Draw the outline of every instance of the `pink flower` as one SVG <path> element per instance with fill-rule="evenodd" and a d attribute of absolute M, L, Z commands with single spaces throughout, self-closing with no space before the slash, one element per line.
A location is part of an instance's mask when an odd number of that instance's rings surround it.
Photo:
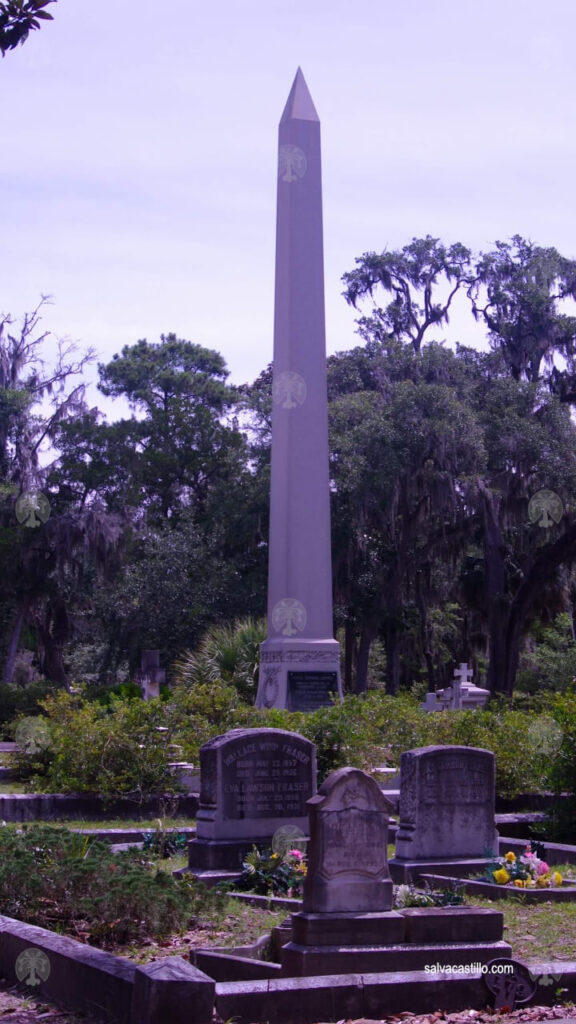
<path fill-rule="evenodd" d="M 550 869 L 548 865 L 545 861 L 541 861 L 539 867 L 538 871 L 539 875 L 547 874 L 550 870 Z"/>
<path fill-rule="evenodd" d="M 294 857 L 298 860 L 302 860 L 303 856 L 302 852 L 300 850 L 294 849 L 289 851 L 290 856 Z"/>

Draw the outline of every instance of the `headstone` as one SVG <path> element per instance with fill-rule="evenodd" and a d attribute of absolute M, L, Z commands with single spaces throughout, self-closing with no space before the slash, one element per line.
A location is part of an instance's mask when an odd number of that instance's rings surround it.
<path fill-rule="evenodd" d="M 267 639 L 262 645 L 257 705 L 307 711 L 332 704 L 333 697 L 342 699 L 339 663 L 339 645 L 333 634 L 331 544 L 323 254 L 320 123 L 303 75 L 299 68 L 280 122 L 278 168 L 270 517 Z"/>
<path fill-rule="evenodd" d="M 374 779 L 358 769 L 343 768 L 329 776 L 316 795 L 309 801 L 310 835 L 308 872 L 304 887 L 303 910 L 312 913 L 355 913 L 390 910 L 392 905 L 392 883 L 388 872 L 387 853 L 389 819 L 392 808 Z"/>
<path fill-rule="evenodd" d="M 160 650 L 143 650 L 141 656 L 141 669 L 137 676 L 138 681 L 140 685 L 143 699 L 148 700 L 160 696 L 160 687 L 166 683 L 166 671 L 160 668 Z"/>
<path fill-rule="evenodd" d="M 424 702 L 420 705 L 422 709 L 429 712 L 442 710 L 442 706 L 439 702 L 436 692 L 427 692 L 426 697 Z"/>
<path fill-rule="evenodd" d="M 394 880 L 404 880 L 404 876 L 398 876 L 396 868 L 401 861 L 434 863 L 443 860 L 452 863 L 458 860 L 483 864 L 490 853 L 496 854 L 498 850 L 498 834 L 495 828 L 495 760 L 492 751 L 462 746 L 430 746 L 405 752 L 401 758 L 400 809 L 395 858 L 391 863 Z"/>
<path fill-rule="evenodd" d="M 191 869 L 238 871 L 245 855 L 255 843 L 268 845 L 279 827 L 290 824 L 307 833 L 308 821 L 306 803 L 316 792 L 316 753 L 314 743 L 297 734 L 281 729 L 235 729 L 210 741 L 200 749 L 200 801 L 197 819 L 197 839 L 189 845 L 189 865 Z"/>
<path fill-rule="evenodd" d="M 438 701 L 437 706 L 425 706 L 425 710 L 463 710 L 472 709 L 484 706 L 490 697 L 490 691 L 475 685 L 472 681 L 472 671 L 466 663 L 461 663 L 458 669 L 454 670 L 454 679 L 451 686 L 439 691 L 437 695 Z"/>
<path fill-rule="evenodd" d="M 308 801 L 310 820 L 310 840 L 308 850 L 308 871 L 304 886 L 302 911 L 292 915 L 292 938 L 280 949 L 283 974 L 292 976 L 422 970 L 430 963 L 454 964 L 477 963 L 510 953 L 510 947 L 502 941 L 503 920 L 501 913 L 463 908 L 418 908 L 418 912 L 392 910 L 392 886 L 387 859 L 388 826 L 391 806 L 374 779 L 356 768 L 343 768 L 329 776 L 315 797 Z"/>

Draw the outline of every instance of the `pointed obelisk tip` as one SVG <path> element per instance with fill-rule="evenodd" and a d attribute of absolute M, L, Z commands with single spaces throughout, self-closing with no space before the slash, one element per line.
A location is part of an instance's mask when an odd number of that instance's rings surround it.
<path fill-rule="evenodd" d="M 281 118 L 281 123 L 290 120 L 297 120 L 320 121 L 317 113 L 301 69 L 299 66 L 296 74 L 288 99 Z"/>

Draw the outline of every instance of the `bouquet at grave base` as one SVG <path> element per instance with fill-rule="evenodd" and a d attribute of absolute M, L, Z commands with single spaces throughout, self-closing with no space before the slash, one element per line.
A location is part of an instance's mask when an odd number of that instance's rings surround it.
<path fill-rule="evenodd" d="M 462 887 L 458 885 L 452 888 L 440 891 L 433 891 L 427 883 L 425 890 L 419 890 L 410 884 L 402 884 L 393 887 L 393 905 L 395 909 L 400 909 L 412 907 L 444 907 L 454 905 L 461 905 L 464 901 Z"/>
<path fill-rule="evenodd" d="M 277 895 L 295 898 L 301 897 L 303 883 L 307 871 L 302 852 L 296 849 L 289 850 L 284 855 L 265 849 L 260 850 L 255 845 L 243 863 L 243 874 L 234 885 L 235 889 L 251 892 L 261 895 Z"/>
<path fill-rule="evenodd" d="M 510 851 L 487 867 L 486 880 L 502 885 L 509 885 L 520 889 L 543 888 L 549 888 L 561 885 L 563 880 L 561 874 L 557 871 L 551 871 L 550 866 L 533 851 L 529 843 L 520 857 Z"/>

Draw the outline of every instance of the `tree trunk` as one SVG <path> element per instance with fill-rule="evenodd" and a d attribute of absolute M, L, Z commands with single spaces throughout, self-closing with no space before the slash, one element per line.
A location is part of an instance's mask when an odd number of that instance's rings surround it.
<path fill-rule="evenodd" d="M 347 620 L 345 624 L 344 637 L 345 646 L 344 657 L 344 688 L 345 692 L 352 692 L 353 688 L 353 670 L 355 654 L 355 627 L 353 621 Z"/>
<path fill-rule="evenodd" d="M 506 635 L 510 610 L 505 590 L 506 586 L 505 556 L 506 548 L 501 533 L 494 498 L 485 486 L 481 484 L 483 503 L 484 537 L 484 558 L 489 630 L 489 663 L 487 675 L 487 687 L 491 693 L 506 692 Z"/>
<path fill-rule="evenodd" d="M 421 574 L 416 573 L 416 598 L 420 616 L 420 628 L 421 642 L 427 668 L 428 684 L 427 688 L 429 692 L 435 692 L 436 688 L 436 675 L 433 656 L 432 652 L 430 648 L 427 608 L 424 596 L 421 579 Z"/>
<path fill-rule="evenodd" d="M 511 696 L 513 691 L 519 660 L 520 645 L 524 623 L 534 601 L 541 589 L 560 565 L 573 561 L 576 557 L 576 523 L 568 528 L 564 534 L 551 544 L 547 544 L 542 548 L 526 574 L 511 604 L 508 616 L 506 638 L 506 659 L 504 677 L 505 692 Z"/>
<path fill-rule="evenodd" d="M 356 665 L 356 684 L 355 691 L 357 694 L 366 692 L 367 688 L 369 655 L 372 638 L 372 633 L 364 626 L 361 632 Z"/>
<path fill-rule="evenodd" d="M 28 610 L 29 605 L 29 601 L 26 597 L 19 608 L 13 626 L 8 648 L 4 671 L 4 683 L 8 685 L 12 683 L 16 660 L 22 628 L 24 624 Z"/>
<path fill-rule="evenodd" d="M 39 641 L 41 670 L 48 680 L 69 688 L 69 681 L 63 659 L 63 649 L 70 632 L 70 624 L 64 603 L 60 601 L 55 607 L 48 606 L 45 610 L 43 617 L 38 616 L 35 624 Z"/>
<path fill-rule="evenodd" d="M 393 695 L 397 694 L 399 687 L 400 672 L 399 671 L 399 655 L 398 632 L 397 621 L 396 617 L 390 616 L 386 621 L 384 631 L 386 658 L 386 693 Z"/>

